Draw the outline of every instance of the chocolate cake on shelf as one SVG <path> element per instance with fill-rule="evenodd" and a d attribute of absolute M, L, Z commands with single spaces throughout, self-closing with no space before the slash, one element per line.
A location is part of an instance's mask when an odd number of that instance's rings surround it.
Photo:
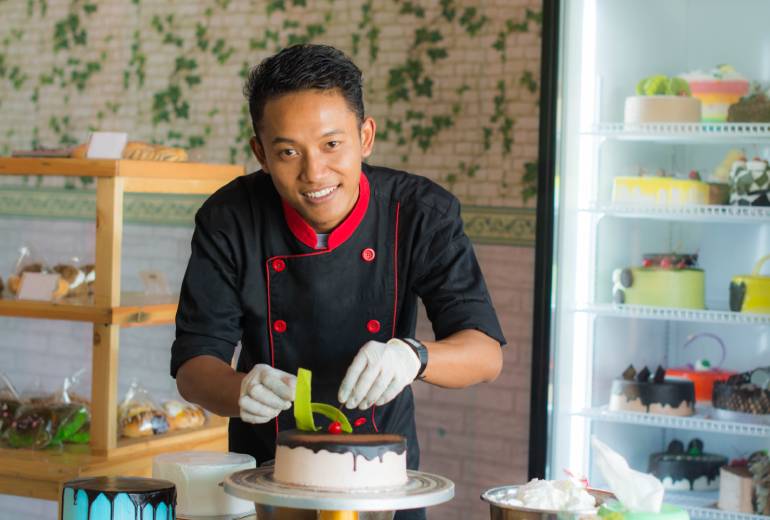
<path fill-rule="evenodd" d="M 750 371 L 731 376 L 727 381 L 714 383 L 713 402 L 716 418 L 735 420 L 748 420 L 754 422 L 770 422 L 770 367 L 761 367 Z"/>
<path fill-rule="evenodd" d="M 652 377 L 649 369 L 645 366 L 638 374 L 632 364 L 628 366 L 620 378 L 613 380 L 611 390 L 609 409 L 613 411 L 628 411 L 679 416 L 689 416 L 694 414 L 695 398 L 695 392 L 693 382 L 686 380 L 682 380 L 665 377 L 665 371 L 660 365 Z"/>
<path fill-rule="evenodd" d="M 664 488 L 670 490 L 685 490 L 696 491 L 715 490 L 719 488 L 720 468 L 728 462 L 727 458 L 718 454 L 704 453 L 703 448 L 703 441 L 696 438 L 690 441 L 686 450 L 682 442 L 676 439 L 672 440 L 665 452 L 651 454 L 649 461 L 649 467 L 648 471 L 662 481 Z"/>

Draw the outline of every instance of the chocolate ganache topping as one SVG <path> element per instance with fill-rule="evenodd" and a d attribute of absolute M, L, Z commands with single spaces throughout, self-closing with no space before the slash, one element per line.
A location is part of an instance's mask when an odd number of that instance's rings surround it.
<path fill-rule="evenodd" d="M 400 455 L 406 451 L 406 440 L 403 436 L 394 434 L 353 434 L 343 435 L 320 432 L 308 432 L 296 430 L 286 430 L 278 433 L 277 440 L 277 445 L 292 448 L 303 447 L 311 450 L 316 453 L 323 450 L 333 453 L 353 455 L 354 471 L 356 464 L 356 457 L 360 455 L 369 461 L 378 458 L 382 463 L 385 453 L 392 452 Z"/>
<path fill-rule="evenodd" d="M 666 379 L 661 376 L 665 373 L 662 367 L 658 367 L 653 378 L 649 369 L 645 367 L 637 374 L 631 365 L 623 372 L 623 378 L 614 380 L 611 391 L 613 394 L 625 396 L 627 403 L 639 399 L 643 406 L 648 407 L 652 404 L 668 405 L 673 408 L 678 407 L 684 401 L 691 407 L 695 400 L 693 383 L 691 381 L 674 379 Z"/>
<path fill-rule="evenodd" d="M 133 477 L 105 477 L 86 478 L 73 480 L 65 483 L 64 489 L 68 488 L 74 490 L 74 503 L 76 504 L 79 491 L 84 491 L 88 499 L 89 513 L 92 505 L 99 495 L 104 495 L 110 503 L 111 509 L 110 519 L 114 518 L 114 499 L 121 494 L 125 494 L 131 501 L 135 507 L 137 518 L 141 518 L 142 510 L 148 505 L 152 506 L 154 516 L 158 506 L 166 503 L 169 507 L 169 514 L 176 506 L 176 489 L 173 483 L 165 480 Z"/>
<path fill-rule="evenodd" d="M 690 490 L 694 490 L 694 483 L 700 478 L 705 477 L 710 484 L 719 478 L 720 468 L 729 462 L 727 458 L 721 455 L 703 452 L 703 442 L 696 438 L 689 442 L 686 452 L 682 443 L 675 439 L 670 443 L 666 452 L 651 454 L 649 461 L 649 472 L 661 479 L 669 478 L 674 484 L 678 481 L 685 480 L 689 482 Z"/>

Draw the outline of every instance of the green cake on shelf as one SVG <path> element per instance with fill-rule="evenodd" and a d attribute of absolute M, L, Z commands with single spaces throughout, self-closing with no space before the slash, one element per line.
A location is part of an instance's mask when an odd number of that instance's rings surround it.
<path fill-rule="evenodd" d="M 642 266 L 616 269 L 613 273 L 613 302 L 620 304 L 645 305 L 664 307 L 699 309 L 705 309 L 705 272 L 697 266 L 697 254 L 682 254 L 670 253 L 668 254 L 644 254 Z"/>

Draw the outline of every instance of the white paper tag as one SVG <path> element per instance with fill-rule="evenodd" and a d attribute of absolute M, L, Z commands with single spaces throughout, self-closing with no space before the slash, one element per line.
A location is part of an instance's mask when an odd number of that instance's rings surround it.
<path fill-rule="evenodd" d="M 93 132 L 89 140 L 89 144 L 86 157 L 92 159 L 120 159 L 124 148 L 127 142 L 127 133 L 123 132 Z"/>
<path fill-rule="evenodd" d="M 170 293 L 169 287 L 164 274 L 158 271 L 141 271 L 139 274 L 144 286 L 144 291 L 146 295 L 169 295 Z"/>
<path fill-rule="evenodd" d="M 26 272 L 22 274 L 18 295 L 18 299 L 28 300 L 49 301 L 53 300 L 53 294 L 57 287 L 60 276 L 59 274 L 50 274 Z"/>

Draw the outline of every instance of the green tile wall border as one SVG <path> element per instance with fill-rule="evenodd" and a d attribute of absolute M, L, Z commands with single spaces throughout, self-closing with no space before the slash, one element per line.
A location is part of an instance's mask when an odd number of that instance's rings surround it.
<path fill-rule="evenodd" d="M 57 188 L 35 188 L 2 186 L 0 190 L 0 217 L 81 220 L 93 220 L 95 212 L 95 192 L 85 190 Z M 462 215 L 467 233 L 474 242 L 479 244 L 533 247 L 535 235 L 535 209 L 479 206 L 463 206 Z M 195 212 L 204 200 L 205 196 L 148 194 L 127 194 L 124 203 L 124 218 L 127 223 L 173 226 L 191 226 Z"/>

